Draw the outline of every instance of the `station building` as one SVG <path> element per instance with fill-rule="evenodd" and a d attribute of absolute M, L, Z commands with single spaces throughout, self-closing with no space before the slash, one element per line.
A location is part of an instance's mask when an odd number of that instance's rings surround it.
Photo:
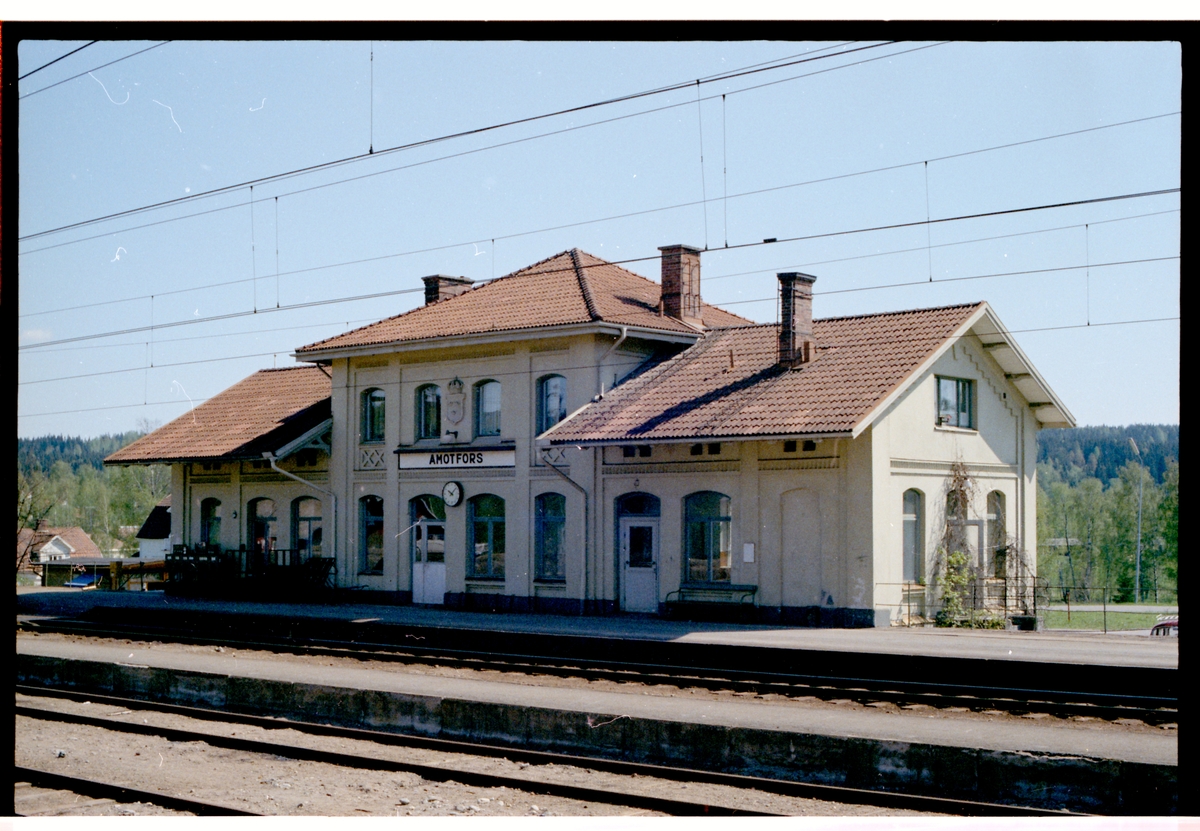
<path fill-rule="evenodd" d="M 880 626 L 922 608 L 945 525 L 955 523 L 970 551 L 972 574 L 987 582 L 1032 576 L 1036 549 L 1036 435 L 1039 428 L 1074 426 L 1072 415 L 1046 384 L 986 303 L 813 320 L 811 275 L 779 274 L 782 323 L 758 325 L 700 299 L 700 250 L 678 244 L 662 248 L 660 284 L 574 248 L 481 286 L 457 277 L 427 276 L 425 306 L 295 350 L 302 366 L 260 371 L 107 459 L 107 464 L 171 464 L 174 545 L 327 560 L 340 587 L 360 589 L 381 601 L 497 611 L 661 614 L 683 604 L 739 603 L 758 621 L 827 626 Z"/>

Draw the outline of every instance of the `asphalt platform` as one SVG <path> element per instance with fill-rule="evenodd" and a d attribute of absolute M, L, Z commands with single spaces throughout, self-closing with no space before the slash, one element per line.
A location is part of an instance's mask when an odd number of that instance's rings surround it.
<path fill-rule="evenodd" d="M 95 606 L 227 612 L 264 616 L 373 622 L 519 633 L 532 632 L 674 642 L 703 643 L 919 656 L 973 658 L 1109 666 L 1178 668 L 1178 638 L 1150 638 L 1148 632 L 1116 633 L 1050 631 L 957 630 L 895 627 L 872 629 L 817 629 L 748 624 L 674 621 L 647 615 L 581 616 L 463 612 L 428 607 L 363 604 L 345 601 L 329 604 L 266 602 L 240 602 L 184 598 L 153 591 L 109 592 L 60 588 L 18 587 L 17 614 L 22 617 L 77 615 Z"/>

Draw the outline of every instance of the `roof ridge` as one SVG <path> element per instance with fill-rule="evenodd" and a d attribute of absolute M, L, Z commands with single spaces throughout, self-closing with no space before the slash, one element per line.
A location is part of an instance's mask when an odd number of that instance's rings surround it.
<path fill-rule="evenodd" d="M 955 309 L 977 308 L 987 301 L 977 301 L 973 302 L 938 306 L 867 313 L 855 315 L 848 315 L 825 318 L 814 318 L 814 322 L 827 322 L 860 319 L 874 317 L 880 317 L 892 315 L 902 315 L 933 312 Z"/>
<path fill-rule="evenodd" d="M 596 309 L 592 294 L 579 259 L 580 249 L 576 248 L 571 248 L 569 252 L 576 274 L 577 279 L 589 316 L 593 321 L 603 319 Z"/>

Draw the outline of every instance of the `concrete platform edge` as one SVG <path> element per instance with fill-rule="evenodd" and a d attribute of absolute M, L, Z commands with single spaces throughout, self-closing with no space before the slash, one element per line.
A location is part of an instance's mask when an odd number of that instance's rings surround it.
<path fill-rule="evenodd" d="M 51 686 L 241 713 L 267 715 L 400 733 L 687 767 L 804 782 L 1105 814 L 1167 815 L 1176 813 L 1178 793 L 1177 767 L 1063 755 L 988 750 L 709 725 L 453 699 L 80 660 L 17 655 L 17 682 L 32 686 Z"/>

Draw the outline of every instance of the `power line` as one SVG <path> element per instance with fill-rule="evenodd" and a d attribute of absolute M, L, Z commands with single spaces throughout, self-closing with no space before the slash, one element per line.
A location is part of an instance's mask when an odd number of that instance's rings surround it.
<path fill-rule="evenodd" d="M 168 339 L 155 339 L 154 344 L 158 346 L 166 344 L 199 340 L 230 339 L 239 337 L 256 336 L 267 333 L 314 329 L 328 326 L 341 325 L 346 327 L 379 321 L 379 317 L 371 317 L 348 320 L 327 321 L 323 323 L 306 324 L 282 327 L 252 329 L 240 332 L 230 332 Z M 74 352 L 84 350 L 141 347 L 147 346 L 147 341 L 140 340 L 114 344 L 81 346 L 42 350 L 35 354 Z"/>
<path fill-rule="evenodd" d="M 411 288 L 349 297 L 306 302 L 264 309 L 229 313 L 201 318 L 195 318 L 126 329 L 112 332 L 80 336 L 18 347 L 22 350 L 122 335 L 201 323 L 205 323 L 284 311 L 291 311 L 304 308 L 378 298 L 423 291 L 423 288 Z"/>
<path fill-rule="evenodd" d="M 140 404 L 117 405 L 69 410 L 26 414 L 18 414 L 16 418 L 28 418 L 55 415 L 80 413 L 153 406 L 181 403 L 177 400 L 169 401 L 144 402 Z M 192 406 L 198 403 L 203 403 L 211 399 L 190 399 Z"/>
<path fill-rule="evenodd" d="M 93 40 L 61 56 L 18 77 L 18 82 L 80 51 L 98 42 Z"/>
<path fill-rule="evenodd" d="M 814 296 L 822 296 L 914 286 L 926 286 L 999 277 L 1040 274 L 1083 269 L 1094 267 L 1116 266 L 1159 262 L 1181 259 L 1178 255 L 1163 257 L 1145 258 L 1110 262 L 1047 268 L 945 278 L 931 281 L 927 279 L 887 284 L 814 292 Z M 719 306 L 766 302 L 776 297 L 746 300 L 724 301 Z"/>
<path fill-rule="evenodd" d="M 123 61 L 164 45 L 173 41 L 167 40 L 138 51 L 134 53 L 98 66 L 86 71 L 62 80 L 24 95 L 20 95 L 18 100 L 23 100 L 27 98 L 81 77 L 87 74 Z"/>
<path fill-rule="evenodd" d="M 504 240 L 626 218 L 702 205 L 706 205 L 706 200 L 681 203 L 551 226 L 504 235 L 396 253 L 305 268 L 279 273 L 275 276 L 288 276 L 336 267 L 361 264 L 449 249 L 496 239 Z M 721 197 L 722 199 L 739 198 L 816 184 L 822 184 L 842 179 L 891 171 L 921 164 L 921 160 L 815 179 L 756 189 Z M 939 160 L 971 155 L 1100 130 L 1112 128 L 1169 117 L 1181 114 L 1176 111 L 1121 122 L 1030 139 L 943 156 Z M 128 298 L 98 302 L 29 313 L 18 315 L 23 318 L 147 299 L 151 295 L 141 295 Z M 239 278 L 239 279 L 156 293 L 161 296 L 221 287 L 248 282 L 258 278 Z M 243 207 L 245 202 L 125 229 L 120 232 L 144 228 L 217 212 Z M 54 245 L 22 253 L 34 253 L 112 235 L 119 232 L 111 232 Z M 450 157 L 440 157 L 435 159 L 404 166 L 411 167 L 445 159 Z M 281 195 L 287 196 L 330 185 L 326 184 Z M 379 171 L 365 176 L 371 176 L 393 171 Z M 729 248 L 727 240 L 725 247 Z"/>
<path fill-rule="evenodd" d="M 1179 316 L 1116 321 L 1086 324 L 1066 324 L 1055 326 L 1005 330 L 1009 334 L 1020 334 L 1079 329 L 1094 329 L 1107 326 L 1133 325 L 1179 321 Z M 171 401 L 145 402 L 142 404 L 118 405 L 26 414 L 18 414 L 17 418 L 27 418 L 108 410 L 183 403 L 177 400 Z M 512 372 L 493 373 L 488 377 L 504 377 L 512 375 L 529 375 L 527 369 Z M 911 336 L 904 339 L 912 341 L 935 339 L 928 336 Z M 587 367 L 557 367 L 545 371 L 562 371 Z M 191 399 L 193 405 L 207 401 L 212 398 Z M 856 343 L 840 343 L 839 347 L 850 345 L 861 345 L 869 341 Z M 398 385 L 400 381 L 384 382 L 381 386 Z"/>
<path fill-rule="evenodd" d="M 476 148 L 447 154 L 419 161 L 310 186 L 279 194 L 277 196 L 289 196 L 302 194 L 340 185 L 449 160 L 525 143 L 551 137 L 690 105 L 690 101 L 661 106 L 583 124 L 568 127 Z M 37 253 L 130 231 L 138 230 L 238 208 L 246 203 L 234 204 L 125 228 L 20 252 L 18 256 Z M 146 206 L 110 216 L 114 217 L 155 210 L 161 207 L 227 191 L 231 192 L 245 186 L 241 185 L 178 198 L 167 202 Z M 280 181 L 313 172 L 309 169 L 303 169 L 279 175 L 268 180 Z M 329 166 L 338 166 L 342 164 L 367 158 L 368 154 L 325 164 Z M 53 229 L 23 238 L 23 240 L 54 233 L 74 226 L 65 226 L 59 229 Z M 89 224 L 101 222 L 111 217 L 102 217 L 77 224 Z M 408 146 L 377 152 L 373 156 L 380 156 L 387 152 L 402 150 Z M 846 68 L 859 65 L 869 61 L 861 61 L 834 68 Z M 816 72 L 781 80 L 786 81 L 804 78 Z M 893 53 L 883 57 L 895 57 L 913 51 Z M 700 100 L 711 100 L 717 96 L 711 96 Z M 692 201 L 684 206 L 700 204 Z M 462 243 L 482 242 L 482 239 Z M 254 180 L 256 185 L 265 180 Z M 735 89 L 730 95 L 741 91 Z"/>
<path fill-rule="evenodd" d="M 924 251 L 928 246 L 923 245 L 917 247 L 864 254 L 796 264 L 790 264 L 718 275 L 702 276 L 702 281 L 707 282 L 734 277 L 763 274 L 829 264 Z M 947 242 L 931 246 L 933 248 L 944 248 L 1025 236 L 1029 236 L 1084 227 L 1086 223 L 1075 223 L 1055 227 Z M 1181 209 L 1170 209 L 1090 222 L 1094 225 L 1113 223 L 1174 213 L 1179 213 Z"/>
<path fill-rule="evenodd" d="M 366 159 L 524 124 L 688 88 L 697 83 L 711 83 L 829 58 L 894 44 L 895 40 L 863 46 L 827 55 L 815 55 L 772 66 L 735 70 L 699 81 L 692 80 L 536 115 L 457 132 L 392 147 L 372 153 L 360 154 L 276 174 L 110 214 L 57 227 L 18 238 L 18 241 L 25 241 L 79 227 L 243 188 L 294 176 L 331 168 Z"/>
<path fill-rule="evenodd" d="M 1178 256 L 1148 258 L 1071 266 L 1024 270 L 948 278 L 933 281 L 934 286 L 946 283 L 984 279 L 1049 273 L 1099 267 L 1127 265 L 1176 260 Z M 280 350 L 272 350 L 266 352 L 187 361 L 169 364 L 142 366 L 19 382 L 18 386 L 46 383 L 138 371 L 149 369 L 236 360 L 278 354 Z M 822 296 L 920 285 L 925 286 L 932 285 L 927 279 L 899 283 L 817 292 L 813 296 Z M 775 297 L 724 302 L 720 306 L 756 303 L 775 299 Z"/>
<path fill-rule="evenodd" d="M 803 241 L 879 231 L 916 227 L 930 223 L 942 223 L 1024 213 L 1041 210 L 1053 209 L 1175 193 L 1179 192 L 1180 188 L 1173 188 L 1033 206 L 934 219 L 924 220 L 785 238 L 773 238 L 759 242 L 735 244 L 723 250 L 737 250 L 786 242 Z M 417 292 L 424 289 L 412 288 L 345 298 L 334 298 L 260 310 L 236 312 L 202 318 L 192 318 L 166 323 L 73 337 L 19 347 L 20 351 L 61 344 L 174 327 L 274 312 Z M 619 265 L 656 259 L 658 257 L 636 257 L 610 261 L 605 264 Z M 555 273 L 551 270 L 543 273 Z M 489 281 L 478 281 L 482 284 Z"/>

